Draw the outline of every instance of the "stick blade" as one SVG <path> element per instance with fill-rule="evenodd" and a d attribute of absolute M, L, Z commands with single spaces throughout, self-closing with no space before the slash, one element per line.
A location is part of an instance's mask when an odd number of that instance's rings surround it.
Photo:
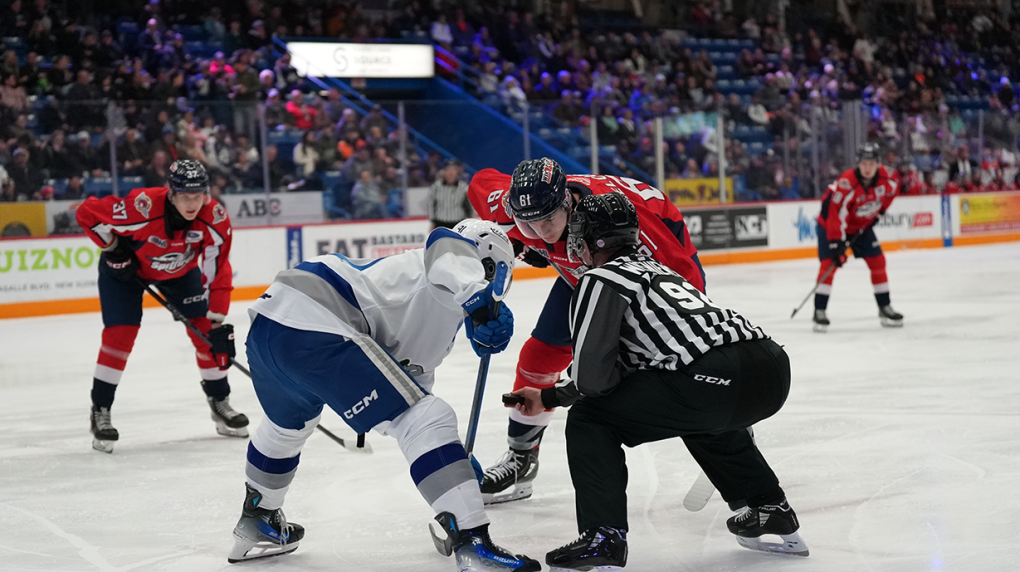
<path fill-rule="evenodd" d="M 696 512 L 701 510 L 705 507 L 715 491 L 715 487 L 704 472 L 701 472 L 683 500 L 683 506 L 688 510 L 692 512 Z"/>

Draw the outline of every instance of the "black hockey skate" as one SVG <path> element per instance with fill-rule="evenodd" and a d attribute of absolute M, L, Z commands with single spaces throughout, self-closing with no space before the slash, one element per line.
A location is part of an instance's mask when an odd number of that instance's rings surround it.
<path fill-rule="evenodd" d="M 485 470 L 482 482 L 480 487 L 485 505 L 496 504 L 529 498 L 532 494 L 532 482 L 535 478 L 539 467 L 538 458 L 538 447 L 526 450 L 509 449 L 505 455 L 494 465 Z"/>
<path fill-rule="evenodd" d="M 90 413 L 90 431 L 93 435 L 92 447 L 96 450 L 108 453 L 112 453 L 115 444 L 119 438 L 119 432 L 112 426 L 110 409 L 106 407 L 98 407 L 92 406 Z"/>
<path fill-rule="evenodd" d="M 626 565 L 628 551 L 626 531 L 604 526 L 585 531 L 577 540 L 546 554 L 546 562 L 550 567 L 550 572 L 587 571 L 609 572 L 622 570 Z"/>
<path fill-rule="evenodd" d="M 211 409 L 211 418 L 216 424 L 216 431 L 221 435 L 233 437 L 247 438 L 249 435 L 247 428 L 249 421 L 245 415 L 234 410 L 229 403 L 229 397 L 224 397 L 219 399 L 212 397 L 206 397 Z"/>
<path fill-rule="evenodd" d="M 454 515 L 448 512 L 442 512 L 434 518 L 446 533 L 446 539 L 440 538 L 430 523 L 429 527 L 437 550 L 445 556 L 455 555 L 460 572 L 496 572 L 500 571 L 537 572 L 542 569 L 539 562 L 523 555 L 515 555 L 492 542 L 488 532 L 488 524 L 468 530 L 459 530 Z"/>
<path fill-rule="evenodd" d="M 887 305 L 879 307 L 879 315 L 882 327 L 903 327 L 903 316 L 891 308 L 891 305 Z"/>
<path fill-rule="evenodd" d="M 290 553 L 297 549 L 298 545 L 304 534 L 304 527 L 294 523 L 288 523 L 281 509 L 263 509 L 258 506 L 263 495 L 246 483 L 246 496 L 242 510 L 242 515 L 233 531 L 235 544 L 228 557 L 228 562 L 232 563 Z"/>
<path fill-rule="evenodd" d="M 799 522 L 795 513 L 785 499 L 779 503 L 763 505 L 756 508 L 745 507 L 741 513 L 727 520 L 727 526 L 730 532 L 736 535 L 738 544 L 746 548 L 760 551 L 805 556 L 809 555 L 808 548 L 798 533 Z M 767 534 L 777 535 L 782 539 L 781 543 L 761 541 L 760 537 Z"/>
<path fill-rule="evenodd" d="M 830 322 L 826 314 L 826 310 L 822 309 L 815 309 L 813 317 L 813 324 L 814 322 L 813 330 L 816 332 L 823 333 L 827 332 Z"/>

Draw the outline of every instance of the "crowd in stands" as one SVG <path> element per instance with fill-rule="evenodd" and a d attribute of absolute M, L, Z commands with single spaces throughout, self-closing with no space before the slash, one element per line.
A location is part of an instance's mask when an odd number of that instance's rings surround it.
<path fill-rule="evenodd" d="M 518 11 L 511 2 L 409 1 L 369 14 L 354 0 L 314 4 L 267 1 L 176 0 L 168 10 L 159 0 L 111 0 L 89 13 L 70 3 L 55 8 L 48 0 L 10 0 L 0 14 L 0 200 L 76 198 L 89 191 L 90 180 L 113 176 L 134 178 L 134 186 L 160 184 L 173 157 L 199 159 L 211 167 L 215 193 L 262 189 L 267 178 L 272 190 L 322 188 L 323 173 L 338 172 L 353 189 L 350 207 L 354 217 L 379 215 L 391 191 L 403 185 L 428 186 L 443 167 L 439 155 L 410 152 L 402 164 L 398 155 L 401 134 L 376 108 L 362 117 L 342 102 L 339 92 L 314 90 L 274 48 L 273 37 L 327 37 L 363 41 L 379 38 L 426 38 L 441 46 L 439 74 L 453 78 L 459 65 L 475 72 L 480 96 L 510 108 L 528 103 L 540 106 L 566 128 L 584 128 L 594 120 L 600 143 L 613 146 L 623 169 L 655 172 L 652 119 L 702 116 L 701 128 L 670 133 L 665 144 L 666 178 L 716 177 L 724 154 L 727 175 L 741 176 L 754 199 L 814 195 L 815 176 L 824 184 L 844 168 L 843 102 L 861 100 L 868 118 L 867 136 L 888 146 L 890 163 L 917 182 L 909 187 L 917 192 L 1015 187 L 1020 110 L 1013 80 L 1020 77 L 1019 28 L 979 11 L 937 21 L 925 17 L 896 35 L 878 37 L 841 21 L 824 29 L 789 27 L 771 15 L 738 19 L 713 2 L 691 4 L 685 18 L 698 40 L 676 31 L 595 31 L 581 24 L 575 2 L 545 1 L 538 12 Z M 261 141 L 258 117 L 262 112 L 269 131 L 297 135 L 287 146 Z M 716 135 L 711 118 L 723 113 L 727 136 Z M 811 156 L 807 139 L 826 149 L 820 162 Z M 750 133 L 756 142 L 749 144 L 735 134 Z M 980 134 L 974 117 L 982 113 Z"/>
<path fill-rule="evenodd" d="M 263 189 L 267 179 L 271 190 L 322 189 L 324 175 L 337 173 L 351 195 L 348 205 L 354 218 L 395 214 L 388 192 L 404 185 L 398 174 L 405 166 L 409 185 L 426 186 L 437 178 L 442 162 L 438 154 L 409 152 L 405 165 L 399 164 L 400 131 L 392 127 L 377 107 L 361 118 L 341 101 L 339 90 L 313 90 L 271 43 L 273 36 L 337 36 L 361 39 L 386 35 L 386 31 L 361 14 L 358 2 L 333 3 L 328 7 L 284 10 L 283 3 L 174 2 L 172 11 L 165 11 L 159 0 L 147 0 L 139 14 L 124 6 L 103 18 L 54 8 L 47 0 L 13 0 L 0 17 L 0 200 L 77 199 L 92 192 L 90 184 L 110 193 L 109 177 L 132 187 L 163 185 L 169 164 L 176 158 L 195 158 L 210 167 L 213 194 Z M 258 116 L 262 112 L 270 135 L 263 146 Z"/>
<path fill-rule="evenodd" d="M 934 180 L 939 189 L 954 179 L 945 177 L 963 145 L 986 155 L 979 166 L 987 188 L 1016 186 L 1015 154 L 1020 128 L 1015 80 L 1020 78 L 1020 28 L 982 11 L 958 12 L 937 22 L 930 13 L 894 35 L 877 37 L 842 19 L 824 29 L 788 28 L 772 15 L 740 21 L 715 2 L 694 3 L 686 17 L 691 32 L 717 39 L 711 42 L 692 40 L 675 31 L 582 33 L 576 16 L 567 10 L 540 14 L 487 10 L 472 3 L 438 13 L 419 3 L 407 8 L 402 34 L 425 34 L 457 59 L 443 69 L 452 80 L 459 64 L 471 68 L 478 96 L 512 111 L 526 102 L 539 106 L 566 127 L 583 128 L 595 120 L 599 143 L 615 146 L 617 154 L 646 173 L 655 173 L 651 119 L 697 113 L 724 113 L 727 130 L 761 134 L 762 146 L 724 137 L 728 175 L 741 175 L 765 198 L 780 198 L 779 190 L 799 175 L 801 196 L 814 196 L 809 173 L 795 168 L 788 155 L 802 153 L 800 164 L 810 163 L 811 146 L 802 144 L 807 137 L 827 145 L 829 158 L 816 168 L 823 185 L 846 167 L 841 128 L 843 102 L 861 101 L 869 117 L 868 138 L 886 144 L 894 164 L 922 181 Z M 720 151 L 710 129 L 666 138 L 666 178 L 717 177 Z M 983 110 L 983 141 L 979 139 L 977 110 Z"/>

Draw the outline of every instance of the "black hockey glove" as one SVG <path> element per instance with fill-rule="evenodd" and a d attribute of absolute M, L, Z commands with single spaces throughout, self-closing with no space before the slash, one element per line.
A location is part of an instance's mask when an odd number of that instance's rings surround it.
<path fill-rule="evenodd" d="M 109 272 L 113 278 L 120 282 L 125 283 L 131 282 L 134 278 L 138 269 L 138 265 L 134 253 L 128 245 L 123 241 L 118 240 L 117 246 L 112 250 L 104 252 L 101 257 Z"/>
<path fill-rule="evenodd" d="M 836 267 L 840 267 L 847 261 L 846 251 L 849 245 L 847 240 L 835 240 L 828 243 L 829 253 L 833 263 Z"/>
<path fill-rule="evenodd" d="M 535 268 L 545 268 L 549 266 L 549 261 L 543 256 L 536 251 L 530 248 L 525 248 L 524 253 L 521 259 L 526 263 Z"/>
<path fill-rule="evenodd" d="M 231 359 L 236 356 L 234 329 L 231 324 L 223 324 L 218 327 L 211 329 L 208 335 L 214 360 L 218 368 L 222 371 L 228 370 L 231 365 Z"/>

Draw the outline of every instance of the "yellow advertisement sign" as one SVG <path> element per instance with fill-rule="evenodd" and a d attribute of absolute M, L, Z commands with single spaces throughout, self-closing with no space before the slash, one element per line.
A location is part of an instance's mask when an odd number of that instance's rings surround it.
<path fill-rule="evenodd" d="M 24 203 L 6 203 L 0 204 L 0 237 L 47 236 L 46 214 L 46 207 L 44 202 L 26 202 Z"/>
<path fill-rule="evenodd" d="M 1020 230 L 1020 193 L 1004 193 L 996 194 L 960 195 L 960 228 L 961 234 Z"/>
<path fill-rule="evenodd" d="M 664 191 L 671 202 L 678 207 L 706 204 L 720 204 L 719 179 L 715 178 L 678 179 L 666 179 L 664 185 Z M 727 177 L 725 181 L 727 197 L 732 197 L 733 186 L 732 178 Z"/>

